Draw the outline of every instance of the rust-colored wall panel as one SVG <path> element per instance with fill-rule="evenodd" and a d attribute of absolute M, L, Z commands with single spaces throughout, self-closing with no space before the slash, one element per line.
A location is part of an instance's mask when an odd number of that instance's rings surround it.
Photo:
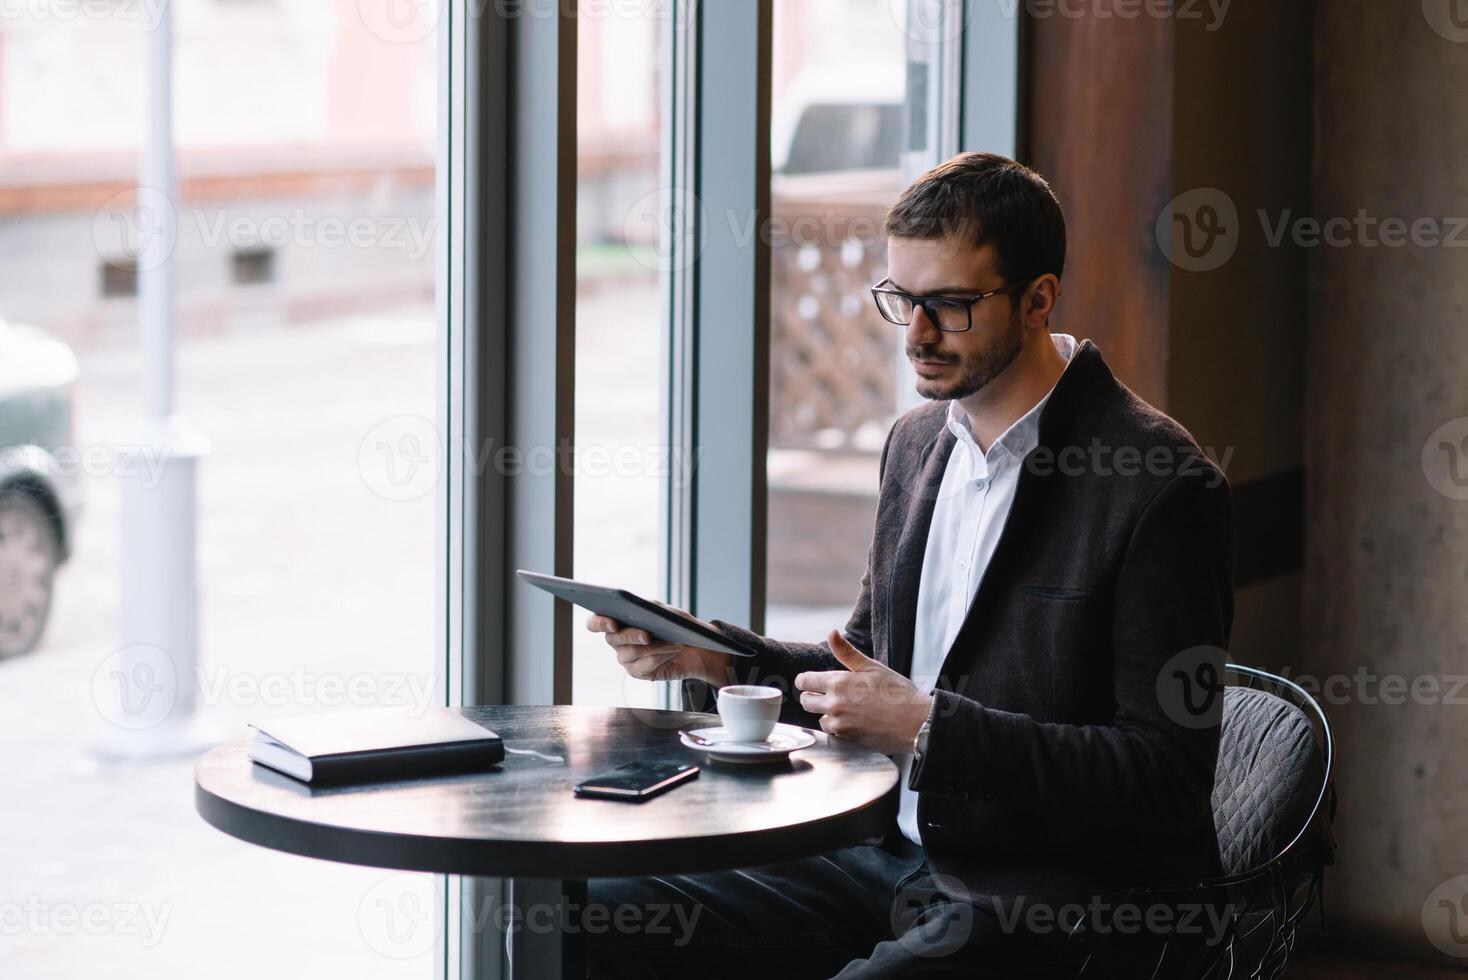
<path fill-rule="evenodd" d="M 1069 257 L 1054 328 L 1096 341 L 1120 378 L 1153 404 L 1166 408 L 1168 269 L 1155 237 L 1155 221 L 1171 196 L 1173 22 L 1166 18 L 1070 17 L 1052 16 L 1028 20 L 1022 83 L 1027 93 L 1022 114 L 1023 160 L 1049 179 L 1065 210 L 1069 234 Z"/>

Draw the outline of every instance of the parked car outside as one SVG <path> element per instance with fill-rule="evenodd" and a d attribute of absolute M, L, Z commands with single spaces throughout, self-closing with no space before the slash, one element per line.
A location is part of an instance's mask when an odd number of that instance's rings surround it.
<path fill-rule="evenodd" d="M 0 659 L 27 653 L 37 646 L 45 632 L 55 587 L 56 571 L 71 553 L 73 531 L 81 503 L 80 469 L 74 434 L 74 393 L 79 370 L 70 346 L 37 328 L 10 324 L 0 319 Z"/>

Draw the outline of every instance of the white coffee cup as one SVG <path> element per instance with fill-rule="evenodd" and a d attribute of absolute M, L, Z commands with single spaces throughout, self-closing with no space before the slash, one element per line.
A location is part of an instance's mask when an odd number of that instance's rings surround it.
<path fill-rule="evenodd" d="M 782 691 L 774 687 L 746 685 L 725 686 L 718 691 L 717 707 L 724 728 L 735 741 L 746 742 L 759 742 L 767 739 L 777 722 L 783 697 Z"/>

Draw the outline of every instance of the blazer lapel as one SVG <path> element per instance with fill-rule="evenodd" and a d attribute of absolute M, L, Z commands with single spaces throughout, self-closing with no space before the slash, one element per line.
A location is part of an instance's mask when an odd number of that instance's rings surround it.
<path fill-rule="evenodd" d="M 888 583 L 888 646 L 891 668 L 905 675 L 911 670 L 918 590 L 931 521 L 947 464 L 957 440 L 945 426 L 924 449 L 920 469 L 909 493 L 908 505 Z"/>
<path fill-rule="evenodd" d="M 915 480 L 902 482 L 900 491 L 908 496 L 907 507 L 887 585 L 887 636 L 888 666 L 906 675 L 911 669 L 920 578 L 933 514 L 947 464 L 957 441 L 945 424 L 924 446 Z M 1067 370 L 1062 374 L 1040 418 L 1039 444 L 1052 451 L 1076 441 L 1075 426 L 1094 390 L 1110 391 L 1117 388 L 1098 348 L 1089 340 L 1080 341 Z M 1041 503 L 1032 499 L 1040 488 L 1033 473 L 1021 472 L 1020 484 L 988 567 L 995 568 L 1014 546 L 1015 528 L 1023 526 L 1030 508 Z M 961 643 L 982 601 L 995 587 L 987 568 L 954 645 Z"/>
<path fill-rule="evenodd" d="M 1075 442 L 1076 423 L 1093 388 L 1099 383 L 1109 391 L 1113 377 L 1096 346 L 1090 340 L 1082 340 L 1072 355 L 1071 363 L 1058 382 L 1041 414 L 1038 449 L 1044 448 L 1053 460 L 1060 449 Z M 1014 499 L 1004 521 L 993 552 L 966 613 L 964 622 L 945 656 L 942 676 L 949 676 L 953 651 L 966 644 L 966 637 L 984 600 L 995 590 L 993 568 L 1002 568 L 1009 551 L 1015 547 L 1015 529 L 1031 526 L 1038 517 L 1032 517 L 1031 512 L 1043 507 L 1045 501 L 1039 498 L 1045 479 L 1031 470 L 1030 461 L 1036 450 L 1027 455 L 1020 473 Z M 910 664 L 913 636 L 910 622 L 906 642 Z M 921 555 L 916 576 L 921 574 Z"/>

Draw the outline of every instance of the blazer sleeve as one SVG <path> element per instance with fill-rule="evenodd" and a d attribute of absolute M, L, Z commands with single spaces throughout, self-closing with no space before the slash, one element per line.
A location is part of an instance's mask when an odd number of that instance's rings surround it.
<path fill-rule="evenodd" d="M 732 658 L 729 684 L 754 684 L 777 687 L 785 694 L 780 717 L 783 722 L 809 728 L 819 728 L 819 717 L 801 707 L 794 683 L 796 675 L 808 671 L 837 671 L 846 669 L 824 644 L 774 640 L 719 620 L 712 620 L 714 626 L 758 652 L 752 658 Z M 870 626 L 870 560 L 862 579 L 860 596 L 842 633 L 849 643 L 871 657 Z"/>
<path fill-rule="evenodd" d="M 1112 626 L 1114 715 L 1110 724 L 1077 726 L 1039 722 L 1029 716 L 997 710 L 948 691 L 936 691 L 926 753 L 910 773 L 909 788 L 938 795 L 965 794 L 1036 812 L 1061 807 L 1084 811 L 1101 825 L 1166 833 L 1184 833 L 1209 816 L 1222 710 L 1221 673 L 1233 615 L 1231 506 L 1228 485 L 1217 470 L 1174 476 L 1147 504 L 1132 533 L 1116 580 Z M 1210 685 L 1201 695 L 1193 680 Z"/>
<path fill-rule="evenodd" d="M 734 658 L 730 668 L 729 684 L 756 684 L 777 687 L 786 694 L 780 718 L 786 723 L 812 728 L 819 728 L 819 716 L 803 710 L 795 693 L 794 680 L 799 673 L 810 671 L 833 671 L 845 669 L 823 643 L 785 642 L 762 636 L 735 625 L 716 619 L 711 621 L 716 628 L 757 652 L 753 658 Z M 869 555 L 854 608 L 842 632 L 848 642 L 869 657 L 874 656 L 871 626 L 872 592 L 871 588 L 872 546 L 869 546 Z M 879 492 L 884 489 L 888 451 L 901 420 L 889 432 L 879 463 Z"/>

